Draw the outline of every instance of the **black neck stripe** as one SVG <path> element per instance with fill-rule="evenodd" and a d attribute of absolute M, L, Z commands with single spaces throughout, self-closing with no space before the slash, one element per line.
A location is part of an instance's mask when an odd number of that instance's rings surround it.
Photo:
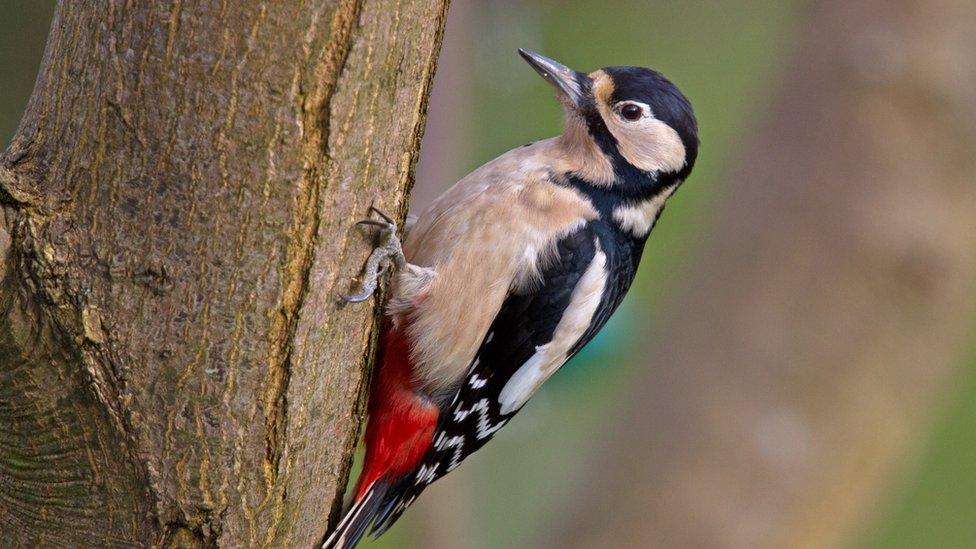
<path fill-rule="evenodd" d="M 610 160 L 614 173 L 615 179 L 609 191 L 618 197 L 618 202 L 631 203 L 640 202 L 651 198 L 666 188 L 672 186 L 680 180 L 681 172 L 650 172 L 637 168 L 625 159 L 619 151 L 617 140 L 608 129 L 605 122 L 592 102 L 581 106 L 581 112 L 587 125 L 589 134 L 600 149 Z M 586 186 L 593 187 L 598 185 L 590 183 Z"/>

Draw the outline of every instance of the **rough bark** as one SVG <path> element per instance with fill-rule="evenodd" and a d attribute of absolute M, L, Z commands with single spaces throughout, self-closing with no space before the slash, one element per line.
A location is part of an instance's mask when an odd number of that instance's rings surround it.
<path fill-rule="evenodd" d="M 353 225 L 371 203 L 402 216 L 409 191 L 448 0 L 397 0 L 138 2 L 60 2 L 35 89 L 15 139 L 0 160 L 0 194 L 4 207 L 0 332 L 0 526 L 5 544 L 46 546 L 309 546 L 322 536 L 344 488 L 362 414 L 365 373 L 372 351 L 376 302 L 345 307 L 335 298 L 358 272 L 371 244 Z"/>
<path fill-rule="evenodd" d="M 971 53 L 976 50 L 976 5 L 966 0 L 925 3 L 827 0 L 812 6 L 787 80 L 734 175 L 706 247 L 668 317 L 654 323 L 657 333 L 646 375 L 630 384 L 634 392 L 608 424 L 614 426 L 593 458 L 582 490 L 555 523 L 547 547 L 843 547 L 875 511 L 945 390 L 971 339 L 976 277 L 976 116 Z"/>

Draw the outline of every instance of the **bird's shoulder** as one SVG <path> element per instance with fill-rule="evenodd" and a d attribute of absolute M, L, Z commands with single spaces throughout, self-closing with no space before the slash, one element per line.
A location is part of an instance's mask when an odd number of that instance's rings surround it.
<path fill-rule="evenodd" d="M 476 242 L 487 242 L 500 235 L 508 239 L 532 238 L 539 232 L 561 231 L 568 225 L 595 218 L 598 214 L 587 197 L 577 190 L 558 183 L 562 176 L 558 145 L 556 139 L 544 139 L 509 151 L 475 169 L 442 194 L 418 218 L 404 247 L 409 260 L 421 264 L 434 264 L 439 254 L 446 254 L 451 248 Z"/>
<path fill-rule="evenodd" d="M 404 248 L 409 262 L 436 273 L 422 285 L 412 283 L 410 270 L 399 273 L 393 297 L 397 304 L 409 303 L 410 326 L 408 332 L 419 378 L 425 387 L 434 390 L 453 384 L 464 374 L 485 334 L 511 290 L 537 282 L 541 271 L 556 252 L 556 242 L 576 231 L 598 215 L 586 198 L 576 190 L 553 181 L 551 167 L 546 164 L 547 142 L 540 142 L 511 151 L 471 173 L 443 195 L 421 216 L 408 235 Z M 414 289 L 412 295 L 406 295 L 406 289 Z"/>

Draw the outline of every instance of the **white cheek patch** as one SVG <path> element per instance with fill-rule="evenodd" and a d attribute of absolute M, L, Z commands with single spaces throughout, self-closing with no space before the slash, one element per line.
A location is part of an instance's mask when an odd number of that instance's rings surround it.
<path fill-rule="evenodd" d="M 637 237 L 643 237 L 648 234 L 658 214 L 666 201 L 673 193 L 677 187 L 677 184 L 667 188 L 649 200 L 633 205 L 620 206 L 614 209 L 613 218 L 622 230 L 626 231 Z"/>
<path fill-rule="evenodd" d="M 568 352 L 588 328 L 601 302 L 604 288 L 606 284 L 606 255 L 600 248 L 597 240 L 595 255 L 573 291 L 570 302 L 558 324 L 549 343 L 536 348 L 535 354 L 519 368 L 507 382 L 499 396 L 500 410 L 502 414 L 512 413 L 522 407 L 539 388 L 566 361 Z"/>
<path fill-rule="evenodd" d="M 667 173 L 678 172 L 684 167 L 686 160 L 686 150 L 678 133 L 669 125 L 654 117 L 650 106 L 645 103 L 630 101 L 628 103 L 639 105 L 646 113 L 645 118 L 635 122 L 627 122 L 620 119 L 617 113 L 605 105 L 598 105 L 601 115 L 607 123 L 607 127 L 617 141 L 618 150 L 627 162 L 643 171 Z"/>
<path fill-rule="evenodd" d="M 629 128 L 621 123 L 614 124 L 611 129 L 618 141 L 618 149 L 623 157 L 632 165 L 647 172 L 658 172 L 667 173 L 680 171 L 684 167 L 686 160 L 686 151 L 683 143 L 677 132 L 665 123 L 653 117 L 649 117 Z"/>

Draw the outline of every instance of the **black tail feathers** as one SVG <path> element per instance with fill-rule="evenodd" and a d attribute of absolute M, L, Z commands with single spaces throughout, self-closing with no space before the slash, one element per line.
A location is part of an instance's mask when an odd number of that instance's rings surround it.
<path fill-rule="evenodd" d="M 342 519 L 333 531 L 327 538 L 321 547 L 323 549 L 350 549 L 356 546 L 370 526 L 383 503 L 389 485 L 381 479 L 374 482 L 361 499 L 353 504 L 346 512 Z"/>
<path fill-rule="evenodd" d="M 375 538 L 387 530 L 400 515 L 403 509 L 397 505 L 402 499 L 404 491 L 402 482 L 391 483 L 384 479 L 379 479 L 373 483 L 360 500 L 356 502 L 348 509 L 340 522 L 323 543 L 321 549 L 351 549 L 355 547 L 372 525 L 372 534 Z"/>

